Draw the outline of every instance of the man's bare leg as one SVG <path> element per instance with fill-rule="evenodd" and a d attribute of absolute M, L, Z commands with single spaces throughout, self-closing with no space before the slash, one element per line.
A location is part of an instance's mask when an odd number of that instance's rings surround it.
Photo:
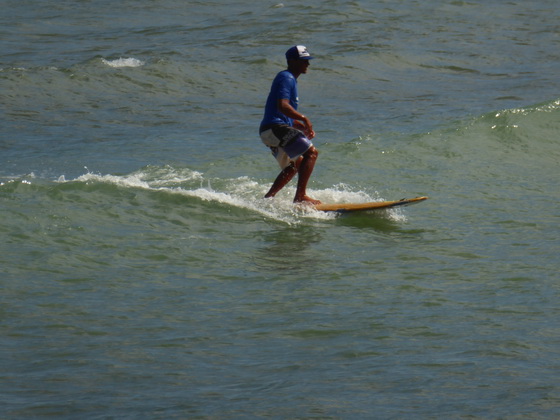
<path fill-rule="evenodd" d="M 298 181 L 296 193 L 294 200 L 295 203 L 301 203 L 303 202 L 313 204 L 320 204 L 321 202 L 317 200 L 311 198 L 306 195 L 306 190 L 307 184 L 312 173 L 318 156 L 318 151 L 313 145 L 303 156 L 298 169 Z"/>
<path fill-rule="evenodd" d="M 282 172 L 278 175 L 270 189 L 266 194 L 265 197 L 266 198 L 274 197 L 295 175 L 298 171 L 299 164 L 302 160 L 301 156 L 296 162 L 292 162 L 291 164 L 282 170 Z"/>

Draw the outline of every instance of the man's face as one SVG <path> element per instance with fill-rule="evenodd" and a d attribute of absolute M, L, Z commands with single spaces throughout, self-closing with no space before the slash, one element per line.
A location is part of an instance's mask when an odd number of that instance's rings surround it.
<path fill-rule="evenodd" d="M 299 59 L 297 60 L 296 60 L 299 72 L 303 74 L 307 73 L 307 70 L 310 65 L 310 60 L 304 59 Z"/>

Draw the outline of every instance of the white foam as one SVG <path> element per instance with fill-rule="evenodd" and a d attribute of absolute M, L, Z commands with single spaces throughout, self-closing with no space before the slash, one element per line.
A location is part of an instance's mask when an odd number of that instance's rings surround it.
<path fill-rule="evenodd" d="M 240 178 L 227 180 L 223 186 L 228 191 L 217 191 L 213 189 L 211 180 L 204 180 L 205 185 L 194 189 L 187 189 L 182 187 L 176 188 L 161 188 L 171 193 L 184 195 L 198 198 L 204 201 L 226 204 L 233 207 L 249 210 L 271 219 L 283 222 L 289 224 L 296 224 L 301 223 L 302 216 L 324 219 L 333 217 L 324 213 L 320 214 L 316 211 L 314 215 L 303 213 L 298 207 L 293 205 L 288 192 L 280 197 L 276 197 L 272 199 L 265 199 L 263 197 L 268 187 L 246 177 L 240 177 Z M 225 180 L 215 180 L 222 184 Z"/>
<path fill-rule="evenodd" d="M 103 58 L 100 60 L 105 64 L 111 67 L 115 68 L 134 67 L 138 67 L 142 66 L 146 63 L 136 58 L 121 58 L 113 60 L 107 60 Z"/>
<path fill-rule="evenodd" d="M 264 185 L 246 176 L 233 179 L 207 179 L 201 173 L 187 169 L 176 169 L 167 166 L 160 168 L 149 167 L 127 175 L 102 175 L 89 172 L 73 180 L 86 183 L 95 182 L 107 183 L 130 188 L 137 188 L 195 197 L 204 201 L 219 203 L 242 209 L 246 209 L 272 219 L 290 224 L 298 224 L 305 220 L 329 220 L 340 216 L 336 213 L 319 212 L 308 206 L 294 206 L 292 200 L 295 193 L 295 186 L 288 186 L 274 198 L 268 199 L 263 198 L 268 188 L 268 184 Z M 376 191 L 373 196 L 363 191 L 354 191 L 348 186 L 344 184 L 339 184 L 330 188 L 319 190 L 308 189 L 309 195 L 324 202 L 336 203 L 383 201 Z M 397 221 L 406 221 L 406 217 L 397 209 L 386 210 L 384 217 Z M 57 182 L 69 182 L 62 175 Z"/>
<path fill-rule="evenodd" d="M 108 183 L 124 187 L 129 187 L 149 189 L 150 188 L 149 184 L 143 181 L 140 176 L 133 174 L 125 176 L 105 175 L 100 175 L 91 173 L 87 173 L 77 178 L 76 181 L 88 183 L 93 181 L 96 182 Z"/>
<path fill-rule="evenodd" d="M 382 201 L 378 196 L 377 191 L 375 197 L 373 197 L 369 194 L 363 191 L 353 191 L 351 187 L 342 183 L 329 188 L 315 192 L 312 196 L 326 203 L 355 203 L 375 201 Z"/>
<path fill-rule="evenodd" d="M 88 171 L 87 173 L 76 178 L 75 181 L 88 182 L 93 181 L 112 184 L 127 187 L 148 189 L 157 190 L 169 185 L 175 185 L 186 182 L 202 179 L 202 174 L 198 172 L 189 170 L 177 171 L 169 167 L 162 168 L 149 168 L 126 175 L 106 175 L 96 174 Z M 58 178 L 58 182 L 67 182 L 63 174 Z"/>

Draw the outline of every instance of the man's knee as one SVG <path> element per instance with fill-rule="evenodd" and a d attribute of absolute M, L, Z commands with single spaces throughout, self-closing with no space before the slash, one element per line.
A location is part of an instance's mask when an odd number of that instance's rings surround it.
<path fill-rule="evenodd" d="M 311 146 L 304 155 L 311 159 L 317 159 L 319 152 L 315 147 L 316 146 Z"/>

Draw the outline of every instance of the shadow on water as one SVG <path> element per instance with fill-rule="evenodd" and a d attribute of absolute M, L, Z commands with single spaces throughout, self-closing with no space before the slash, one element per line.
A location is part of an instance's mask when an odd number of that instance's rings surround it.
<path fill-rule="evenodd" d="M 364 232 L 369 232 L 380 237 L 391 237 L 395 238 L 410 235 L 415 236 L 428 232 L 423 226 L 409 225 L 405 218 L 395 219 L 390 217 L 390 213 L 386 211 L 375 211 L 371 212 L 364 212 L 343 214 L 334 221 L 337 227 L 349 228 L 355 231 Z"/>
<path fill-rule="evenodd" d="M 398 232 L 402 230 L 403 221 L 396 221 L 391 219 L 386 211 L 376 211 L 374 212 L 365 212 L 341 214 L 336 220 L 336 225 L 340 226 L 358 228 L 369 228 L 384 233 Z"/>
<path fill-rule="evenodd" d="M 324 252 L 323 242 L 354 235 L 348 229 L 364 233 L 370 232 L 379 240 L 383 240 L 389 237 L 399 237 L 411 235 L 415 237 L 425 231 L 421 229 L 408 229 L 403 226 L 404 221 L 396 221 L 389 218 L 386 213 L 376 212 L 377 213 L 345 214 L 324 224 L 316 225 L 308 225 L 302 224 L 286 226 L 263 233 L 261 237 L 262 244 L 251 257 L 251 262 L 258 271 L 273 275 L 292 276 L 309 276 L 310 268 L 321 266 L 328 266 L 332 255 Z"/>
<path fill-rule="evenodd" d="M 314 267 L 321 263 L 324 258 L 319 251 L 314 250 L 313 245 L 321 242 L 322 237 L 319 231 L 312 226 L 291 226 L 269 232 L 263 235 L 262 239 L 264 243 L 255 253 L 254 262 L 259 269 L 274 273 L 281 273 L 289 275 L 300 274 L 308 274 L 309 267 Z"/>

